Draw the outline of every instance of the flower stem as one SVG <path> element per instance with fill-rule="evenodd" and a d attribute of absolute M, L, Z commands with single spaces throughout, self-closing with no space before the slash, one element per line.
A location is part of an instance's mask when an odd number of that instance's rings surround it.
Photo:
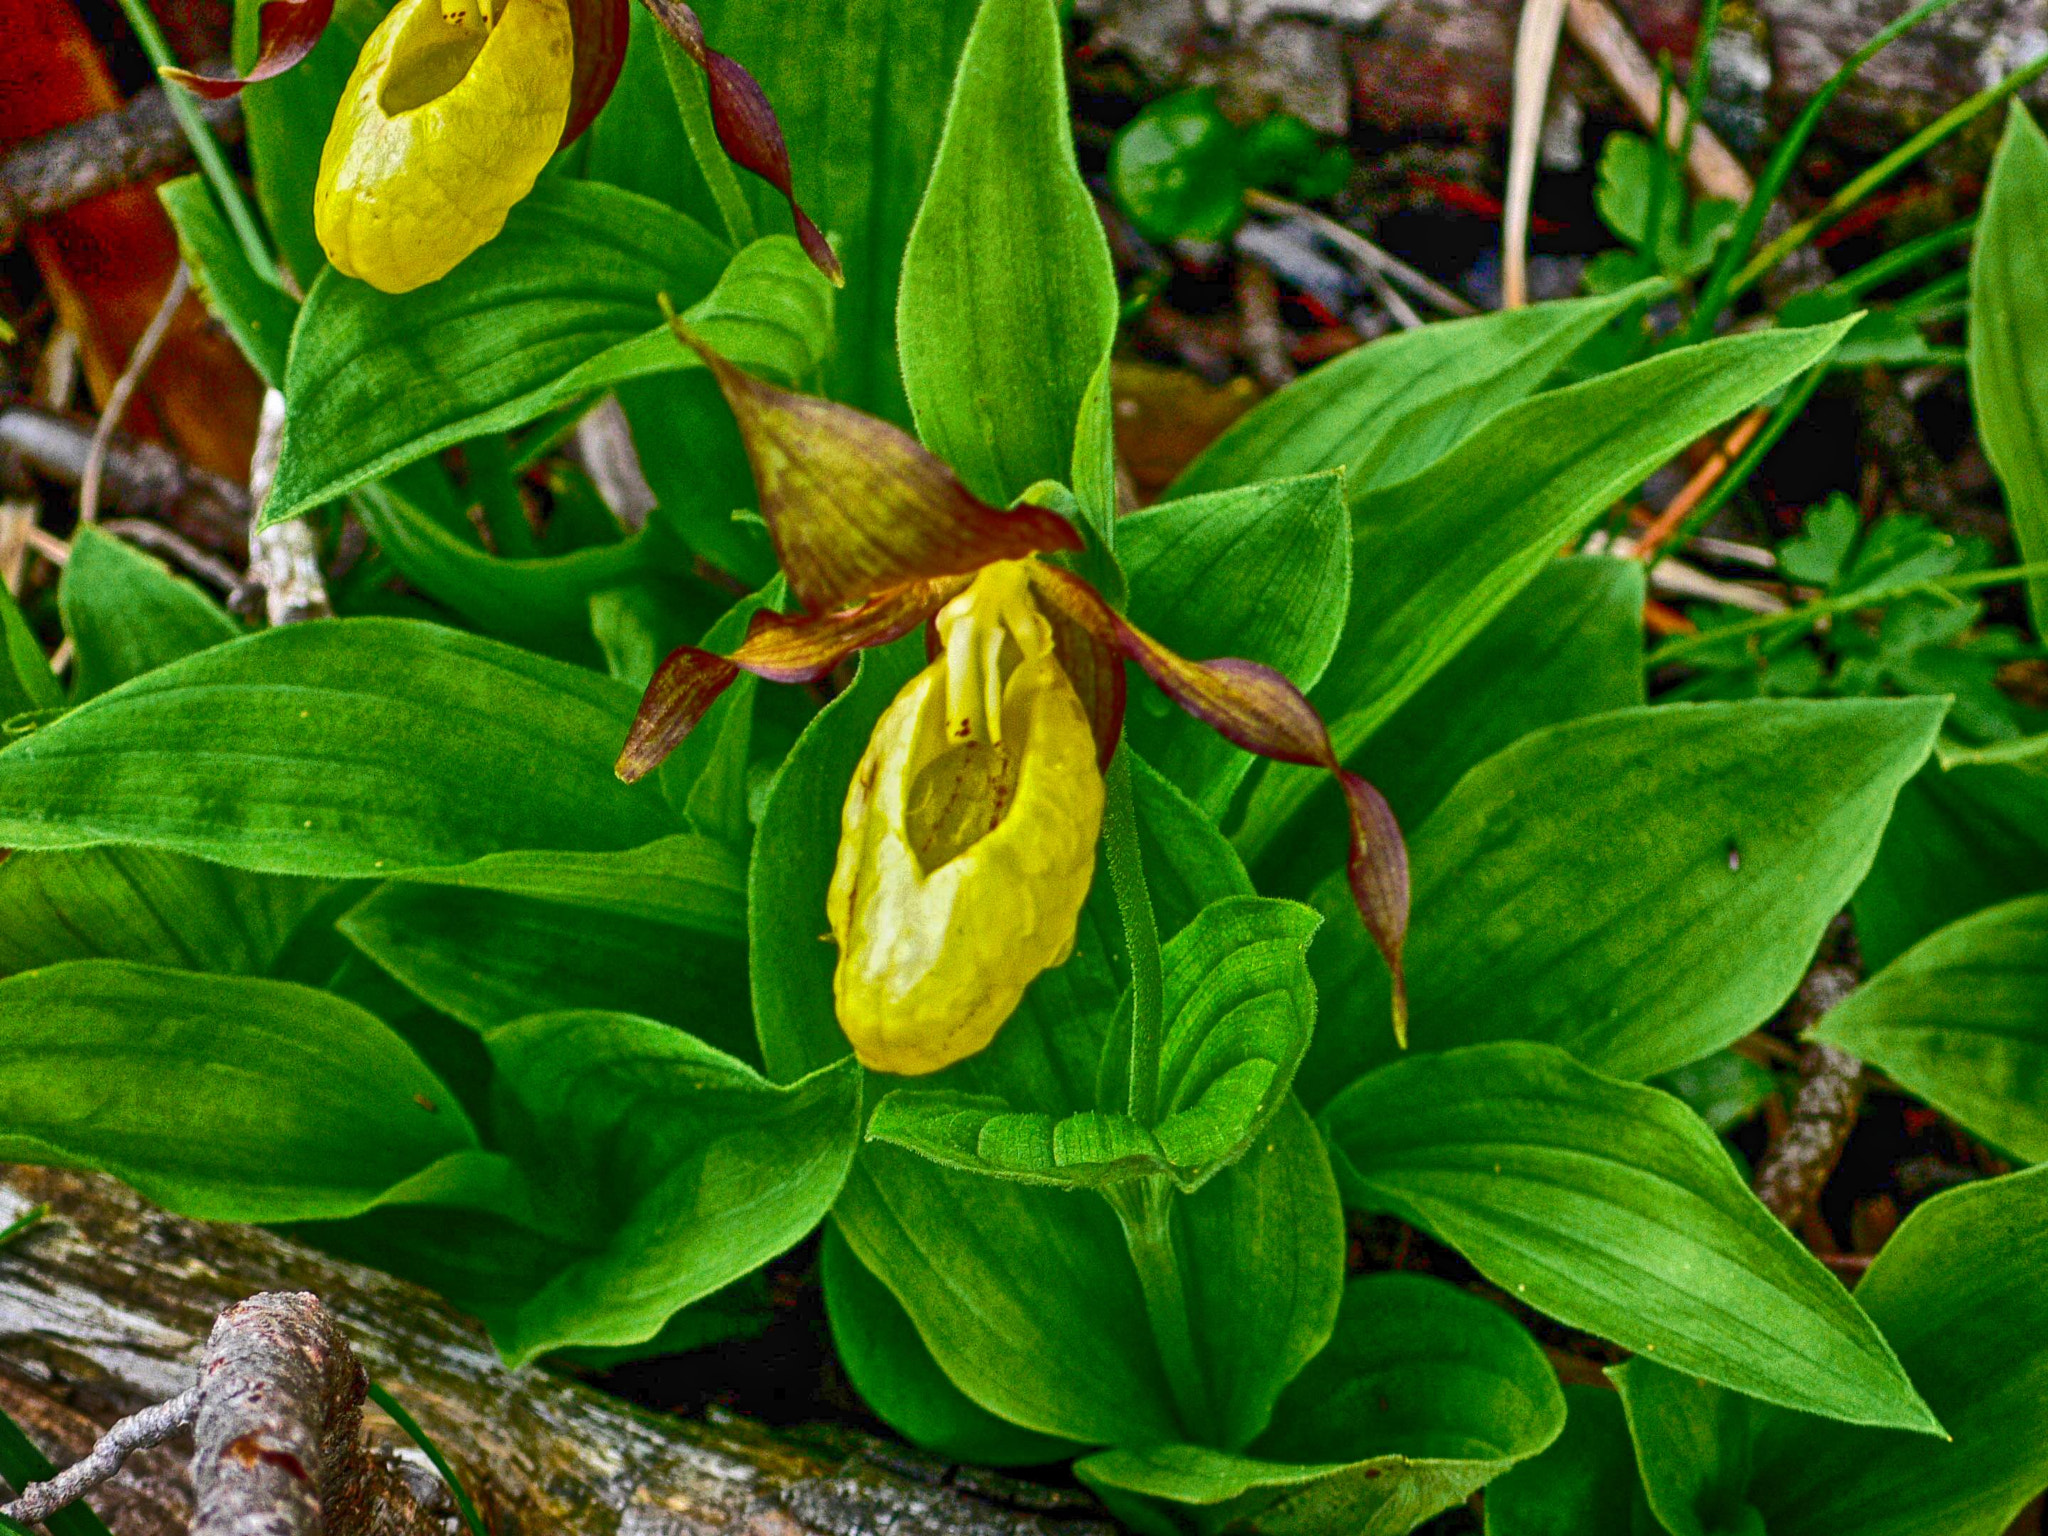
<path fill-rule="evenodd" d="M 166 80 L 161 87 L 199 166 L 214 191 L 254 273 L 273 286 L 285 290 L 286 282 L 264 236 L 260 221 L 248 203 L 220 145 L 192 98 L 180 87 Z M 121 8 L 152 66 L 160 70 L 178 63 L 145 0 L 119 0 Z"/>
<path fill-rule="evenodd" d="M 1128 1106 L 1131 1117 L 1148 1129 L 1158 1121 L 1159 1081 L 1163 1036 L 1162 1005 L 1163 984 L 1159 937 L 1145 877 L 1127 749 L 1120 746 L 1107 774 L 1104 825 L 1105 854 L 1125 934 L 1131 972 L 1133 1001 Z"/>
<path fill-rule="evenodd" d="M 1138 1277 L 1152 1334 L 1183 1428 L 1192 1442 L 1201 1443 L 1211 1418 L 1209 1395 L 1193 1333 L 1172 1223 L 1175 1190 L 1164 1177 L 1157 1176 L 1104 1190 L 1121 1222 L 1129 1254 Z"/>

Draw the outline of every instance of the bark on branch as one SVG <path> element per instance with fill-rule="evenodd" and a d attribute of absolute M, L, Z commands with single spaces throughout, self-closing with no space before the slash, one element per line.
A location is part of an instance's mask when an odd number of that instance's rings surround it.
<path fill-rule="evenodd" d="M 480 1329 L 422 1290 L 253 1228 L 193 1223 L 161 1213 L 112 1180 L 60 1171 L 0 1167 L 0 1221 L 47 1200 L 55 1217 L 0 1254 L 0 1402 L 61 1465 L 85 1455 L 108 1424 L 194 1385 L 218 1314 L 257 1293 L 310 1292 L 320 1297 L 366 1369 L 410 1409 L 454 1465 L 498 1536 L 836 1536 L 885 1531 L 894 1536 L 1109 1536 L 1113 1528 L 1087 1499 L 945 1467 L 844 1433 L 780 1433 L 732 1416 L 690 1421 L 648 1414 L 541 1369 L 506 1372 Z M 173 1536 L 186 1530 L 194 1508 L 190 1478 L 177 1444 L 139 1452 L 92 1501 L 120 1536 Z M 276 1356 L 234 1367 L 300 1397 L 341 1365 L 331 1344 L 317 1367 L 303 1318 L 266 1319 Z M 381 1416 L 369 1425 L 373 1457 L 400 1470 L 439 1516 L 431 1471 L 413 1479 L 421 1460 Z M 202 1415 L 196 1438 L 236 1462 L 236 1439 Z M 307 1450 L 294 1441 L 259 1438 L 252 1460 L 291 1476 L 262 1453 L 273 1448 L 303 1461 Z M 200 1489 L 202 1521 L 221 1494 Z"/>

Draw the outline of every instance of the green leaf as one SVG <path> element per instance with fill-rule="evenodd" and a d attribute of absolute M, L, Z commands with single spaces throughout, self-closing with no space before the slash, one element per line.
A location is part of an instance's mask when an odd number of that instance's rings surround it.
<path fill-rule="evenodd" d="M 330 882 L 248 873 L 182 855 L 131 847 L 45 853 L 15 853 L 0 865 L 0 976 L 69 961 L 105 957 L 189 970 L 261 975 L 279 958 L 297 928 L 335 888 Z"/>
<path fill-rule="evenodd" d="M 66 705 L 64 691 L 50 667 L 49 660 L 13 596 L 0 587 L 0 646 L 4 646 L 4 665 L 0 665 L 0 706 L 9 712 L 0 721 L 18 714 L 64 709 Z"/>
<path fill-rule="evenodd" d="M 1244 1155 L 1283 1103 L 1312 1031 L 1316 1001 L 1303 955 L 1320 920 L 1305 907 L 1258 897 L 1240 897 L 1213 904 L 1164 946 L 1162 1120 L 1149 1128 L 1117 1110 L 1127 1099 L 1129 1003 L 1104 1052 L 1105 1084 L 1097 1091 L 1101 1107 L 1061 1117 L 1030 1109 L 1020 1111 L 999 1096 L 926 1089 L 898 1089 L 884 1097 L 868 1125 L 868 1138 L 896 1145 L 949 1168 L 1055 1187 L 1092 1188 L 1163 1173 L 1189 1193 Z"/>
<path fill-rule="evenodd" d="M 156 192 L 176 231 L 180 247 L 212 314 L 222 322 L 266 385 L 275 389 L 283 384 L 289 345 L 299 306 L 291 297 L 251 268 L 247 255 L 203 176 L 195 173 L 164 182 Z"/>
<path fill-rule="evenodd" d="M 1237 657 L 1273 666 L 1304 690 L 1313 685 L 1332 658 L 1349 598 L 1351 577 L 1349 528 L 1339 475 L 1326 473 L 1176 501 L 1134 514 L 1117 524 L 1117 553 L 1128 579 L 1130 620 L 1189 659 Z M 1219 820 L 1254 759 L 1151 688 L 1133 689 L 1126 724 L 1132 743 L 1211 816 Z"/>
<path fill-rule="evenodd" d="M 2048 1263 L 2048 1170 L 2036 1169 L 1944 1193 L 1917 1209 L 1880 1253 L 1857 1288 L 1857 1299 L 1881 1326 L 1953 1438 L 1950 1442 L 1851 1428 L 1785 1412 L 1758 1414 L 1751 1496 L 1774 1536 L 1999 1536 L 2048 1481 L 2048 1291 L 2038 1281 Z"/>
<path fill-rule="evenodd" d="M 76 531 L 59 589 L 59 609 L 75 650 L 74 692 L 81 703 L 120 683 L 197 652 L 240 636 L 242 627 L 195 585 L 172 574 L 163 564 L 108 533 L 87 525 Z"/>
<path fill-rule="evenodd" d="M 272 873 L 371 878 L 413 868 L 456 865 L 517 848 L 599 852 L 639 847 L 674 829 L 659 796 L 619 785 L 610 767 L 636 707 L 631 691 L 602 677 L 439 626 L 401 620 L 359 619 L 282 628 L 221 645 L 124 684 L 0 752 L 0 843 L 19 848 L 77 848 L 113 842 L 139 843 Z"/>
<path fill-rule="evenodd" d="M 1038 481 L 1066 479 L 1083 398 L 1113 339 L 1119 309 L 1114 274 L 1098 214 L 1073 157 L 1060 21 L 1046 0 L 984 0 L 963 54 L 936 161 L 905 254 L 897 324 L 902 372 L 921 438 L 983 500 L 1003 506 Z"/>
<path fill-rule="evenodd" d="M 1406 478 L 1430 464 L 1500 412 L 1536 391 L 1583 343 L 1639 300 L 1644 289 L 1606 297 L 1545 304 L 1483 317 L 1439 323 L 1376 340 L 1316 369 L 1264 401 L 1234 424 L 1173 482 L 1165 497 L 1172 499 L 1341 467 L 1354 498 Z"/>
<path fill-rule="evenodd" d="M 1501 1039 L 1542 1039 L 1617 1077 L 1642 1078 L 1689 1063 L 1729 1044 L 1767 1020 L 1796 988 L 1826 928 L 1867 872 L 1897 791 L 1928 755 L 1946 703 L 1940 699 L 1678 704 L 1618 712 L 1537 732 L 1470 772 L 1409 842 L 1415 895 L 1406 959 L 1413 1043 L 1430 1050 Z M 1329 1016 L 1316 1064 L 1325 1093 L 1353 1070 L 1387 1058 L 1384 970 L 1335 875 L 1317 890 L 1316 905 L 1336 920 L 1312 962 Z"/>
<path fill-rule="evenodd" d="M 761 241 L 734 258 L 703 228 L 663 205 L 599 183 L 546 181 L 512 211 L 502 233 L 441 282 L 395 297 L 330 271 L 312 286 L 295 331 L 285 389 L 290 410 L 267 521 L 287 519 L 449 445 L 514 427 L 626 379 L 700 366 L 661 323 L 656 301 L 663 294 L 720 351 L 743 365 L 783 372 L 792 361 L 816 364 L 830 330 L 829 284 L 791 258 L 794 240 Z"/>
<path fill-rule="evenodd" d="M 2048 1076 L 2048 896 L 2035 896 L 1988 908 L 1935 933 L 1895 961 L 1822 1018 L 1812 1037 L 1835 1044 L 1880 1067 L 1887 1075 L 1995 1144 L 2031 1162 L 2048 1161 L 2048 1108 L 2039 1089 Z"/>
<path fill-rule="evenodd" d="M 1084 1447 L 1013 1426 L 975 1403 L 945 1376 L 896 1298 L 855 1256 L 835 1226 L 828 1224 L 821 1254 L 822 1279 L 836 1356 L 862 1400 L 896 1431 L 923 1448 L 970 1466 L 1029 1466 L 1065 1460 Z"/>
<path fill-rule="evenodd" d="M 1110 152 L 1109 185 L 1118 206 L 1149 239 L 1166 242 L 1188 237 L 1211 241 L 1224 239 L 1243 221 L 1245 184 L 1239 170 L 1239 132 L 1217 109 L 1213 87 L 1181 92 L 1150 103 L 1118 132 Z"/>
<path fill-rule="evenodd" d="M 91 1168 L 117 1175 L 160 1204 L 206 1220 L 273 1221 L 350 1215 L 373 1206 L 389 1188 L 442 1157 L 476 1145 L 475 1133 L 456 1098 L 386 1025 L 352 1004 L 308 988 L 261 979 L 201 975 L 109 960 L 84 959 L 0 981 L 0 1154 L 9 1160 Z"/>
<path fill-rule="evenodd" d="M 820 1071 L 785 1089 L 769 1084 L 745 1064 L 682 1033 L 646 1020 L 603 1013 L 561 1013 L 532 1018 L 496 1031 L 489 1043 L 504 1097 L 500 1123 L 526 1121 L 523 1147 L 514 1154 L 527 1167 L 539 1204 L 566 1222 L 600 1223 L 605 1230 L 597 1252 L 564 1268 L 499 1331 L 500 1348 L 516 1365 L 561 1345 L 625 1345 L 648 1339 L 676 1312 L 792 1246 L 821 1220 L 845 1178 L 858 1131 L 860 1069 L 849 1061 Z"/>
<path fill-rule="evenodd" d="M 1278 1393 L 1327 1340 L 1341 1289 L 1342 1217 L 1324 1157 L 1305 1115 L 1289 1102 L 1255 1152 L 1179 1203 L 1178 1252 L 1187 1287 L 1188 1318 L 1210 1402 L 1202 1423 L 1182 1423 L 1162 1370 L 1120 1227 L 1105 1204 L 1019 1184 L 948 1171 L 886 1146 L 865 1147 L 834 1216 L 853 1250 L 895 1293 L 945 1374 L 982 1406 L 1023 1427 L 1091 1444 L 1199 1437 L 1241 1447 L 1263 1428 Z"/>
<path fill-rule="evenodd" d="M 1487 1488 L 1485 1498 L 1485 1536 L 1667 1536 L 1645 1501 L 1621 1401 L 1617 1393 L 1601 1387 L 1574 1385 L 1563 1388 L 1568 1414 L 1562 1434 L 1541 1455 L 1515 1468 Z"/>
<path fill-rule="evenodd" d="M 2048 561 L 2048 431 L 2043 424 L 2044 404 L 2048 404 L 2048 365 L 2039 343 L 2048 330 L 2048 298 L 2038 278 L 2038 254 L 2048 236 L 2048 144 L 2025 106 L 2016 101 L 2010 107 L 2004 137 L 1995 158 L 1972 251 L 1970 284 L 1969 369 L 1972 401 L 1981 442 L 2005 490 L 2012 530 L 2023 561 Z M 2036 577 L 2027 589 L 2037 631 L 2048 629 L 2048 581 Z"/>
<path fill-rule="evenodd" d="M 596 853 L 531 850 L 494 854 L 450 868 L 418 868 L 396 872 L 391 878 L 483 892 L 497 892 L 679 927 L 736 940 L 745 938 L 746 869 L 743 856 L 722 842 L 692 834 L 679 834 L 618 853 Z"/>
<path fill-rule="evenodd" d="M 530 1014 L 588 1010 L 636 1014 L 680 1026 L 742 1060 L 755 1055 L 744 944 L 731 935 L 501 892 L 392 882 L 349 912 L 339 925 L 351 942 L 426 1002 L 487 1034 Z"/>
<path fill-rule="evenodd" d="M 1643 569 L 1638 561 L 1576 556 L 1552 561 L 1492 622 L 1404 705 L 1351 760 L 1351 767 L 1385 795 L 1401 826 L 1413 834 L 1466 772 L 1534 730 L 1645 703 L 1642 641 Z M 1317 792 L 1261 861 L 1270 889 L 1306 896 L 1339 859 L 1348 839 L 1348 813 L 1335 784 Z M 1314 1107 L 1347 1078 L 1319 1088 L 1320 1074 L 1312 1068 L 1303 1098 Z"/>
<path fill-rule="evenodd" d="M 1940 1432 L 1881 1335 L 1819 1262 L 1751 1195 L 1713 1134 L 1678 1102 L 1655 1090 L 1605 1079 L 1549 1045 L 1512 1041 L 1408 1060 L 1372 1073 L 1337 1098 L 1322 1115 L 1346 1188 L 1370 1208 L 1397 1215 L 1456 1247 L 1488 1278 L 1539 1310 L 1670 1365 L 1763 1399 L 1857 1422 Z"/>
<path fill-rule="evenodd" d="M 2048 776 L 2019 764 L 1962 765 L 1943 770 L 1930 762 L 1903 790 L 1870 874 L 1856 895 L 1853 911 L 1862 956 L 1872 972 L 1887 965 L 1919 941 L 1960 918 L 2011 898 L 2048 890 Z"/>
<path fill-rule="evenodd" d="M 1620 1390 L 1647 1501 L 1663 1528 L 1673 1536 L 1766 1536 L 1762 1518 L 1746 1497 L 1751 1473 L 1751 1408 L 1743 1395 L 1667 1368 L 1644 1356 L 1608 1371 Z"/>
<path fill-rule="evenodd" d="M 1541 1349 L 1506 1312 L 1437 1280 L 1402 1274 L 1375 1274 L 1349 1283 L 1332 1340 L 1282 1395 L 1271 1427 L 1241 1456 L 1182 1443 L 1102 1452 L 1077 1464 L 1077 1473 L 1117 1508 L 1118 1494 L 1199 1507 L 1193 1512 L 1199 1530 L 1247 1530 L 1269 1536 L 1318 1536 L 1335 1531 L 1400 1533 L 1460 1503 L 1517 1462 L 1541 1451 L 1564 1427 L 1564 1401 Z"/>
<path fill-rule="evenodd" d="M 829 364 L 828 391 L 834 398 L 907 426 L 911 420 L 896 352 L 898 285 L 904 251 L 937 149 L 961 51 L 981 0 L 808 0 L 800 6 L 752 0 L 701 0 L 695 6 L 712 45 L 745 64 L 769 94 L 789 145 L 797 198 L 831 236 L 846 269 L 847 286 L 840 296 L 840 345 Z M 781 198 L 755 179 L 744 178 L 763 228 L 788 229 L 790 218 Z"/>
<path fill-rule="evenodd" d="M 1498 416 L 1418 476 L 1354 500 L 1353 570 L 1372 574 L 1354 582 L 1352 603 L 1336 659 L 1311 697 L 1330 724 L 1335 749 L 1346 760 L 1575 536 L 1622 494 L 1704 432 L 1758 401 L 1827 354 L 1842 333 L 1840 326 L 1727 338 L 1673 351 L 1641 364 L 1521 403 Z M 1258 785 L 1236 839 L 1240 852 L 1255 858 L 1323 781 L 1321 772 L 1278 765 Z"/>

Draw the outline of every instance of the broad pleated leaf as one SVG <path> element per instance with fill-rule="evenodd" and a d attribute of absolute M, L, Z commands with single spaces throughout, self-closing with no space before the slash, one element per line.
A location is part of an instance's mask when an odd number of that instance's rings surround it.
<path fill-rule="evenodd" d="M 1489 1279 L 1537 1309 L 1668 1364 L 1770 1401 L 1850 1420 L 1938 1433 L 1938 1426 L 1880 1333 L 1834 1279 L 1751 1194 L 1710 1130 L 1674 1098 L 1592 1073 L 1552 1046 L 1507 1042 L 1408 1060 L 1372 1073 L 1334 1100 L 1321 1117 L 1348 1191 L 1365 1205 L 1415 1223 L 1457 1248 Z"/>
<path fill-rule="evenodd" d="M 921 438 L 984 500 L 1004 506 L 1039 480 L 1067 480 L 1082 403 L 1113 339 L 1119 309 L 1114 275 L 1099 216 L 1075 162 L 1065 83 L 1064 43 L 1058 15 L 1042 0 L 984 0 L 962 57 L 939 151 L 904 257 L 898 328 L 903 377 Z"/>
<path fill-rule="evenodd" d="M 521 849 L 598 852 L 637 848 L 675 830 L 660 796 L 618 785 L 610 761 L 631 720 L 632 693 L 603 677 L 435 625 L 361 618 L 270 630 L 191 656 L 103 695 L 0 751 L 0 842 L 19 848 L 77 848 L 113 842 L 138 843 L 271 873 L 374 878 Z"/>

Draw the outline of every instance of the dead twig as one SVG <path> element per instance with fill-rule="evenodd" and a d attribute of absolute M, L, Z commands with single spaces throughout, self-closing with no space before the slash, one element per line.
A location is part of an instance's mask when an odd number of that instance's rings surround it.
<path fill-rule="evenodd" d="M 81 523 L 93 523 L 97 518 L 102 477 L 111 439 L 168 335 L 177 313 L 191 289 L 190 266 L 181 259 L 155 314 L 134 347 L 122 373 L 111 388 L 90 445 L 81 482 L 79 516 Z"/>
<path fill-rule="evenodd" d="M 245 585 L 242 576 L 224 560 L 198 548 L 172 530 L 160 524 L 140 519 L 117 519 L 100 524 L 102 528 L 149 552 L 169 558 L 226 594 L 234 594 Z"/>
<path fill-rule="evenodd" d="M 90 1453 L 49 1480 L 28 1485 L 17 1499 L 0 1507 L 0 1514 L 23 1525 L 37 1525 L 114 1477 L 132 1452 L 164 1444 L 192 1423 L 199 1410 L 200 1392 L 196 1387 L 167 1402 L 150 1407 L 116 1423 L 95 1444 Z"/>
<path fill-rule="evenodd" d="M 275 478 L 287 412 L 285 398 L 279 390 L 266 391 L 251 468 L 250 492 L 254 510 L 250 536 L 250 582 L 263 588 L 267 620 L 274 627 L 331 616 L 332 609 L 319 563 L 319 549 L 313 530 L 303 518 L 262 527 L 261 520 Z"/>
<path fill-rule="evenodd" d="M 1864 1065 L 1852 1055 L 1828 1044 L 1810 1043 L 1799 1057 L 1802 1083 L 1782 1134 L 1774 1135 L 1756 1170 L 1753 1186 L 1760 1201 L 1788 1226 L 1797 1230 L 1813 1212 L 1821 1190 L 1837 1164 L 1860 1111 L 1864 1088 Z M 1809 972 L 1793 1003 L 1794 1017 L 1802 1031 L 1848 996 L 1858 983 L 1857 971 L 1847 966 L 1822 963 Z"/>
<path fill-rule="evenodd" d="M 1748 448 L 1770 419 L 1771 410 L 1759 407 L 1744 418 L 1665 508 L 1636 537 L 1637 558 L 1647 561 L 1680 529 L 1691 514 L 1712 491 L 1734 463 Z"/>
<path fill-rule="evenodd" d="M 161 444 L 116 435 L 110 438 L 103 465 L 100 499 L 103 506 L 130 515 L 154 515 L 169 518 L 195 543 L 234 555 L 246 536 L 251 507 L 247 489 L 231 480 L 194 467 Z M 55 481 L 76 485 L 82 481 L 95 432 L 74 417 L 20 402 L 0 409 L 0 453 L 14 453 L 26 467 Z"/>
<path fill-rule="evenodd" d="M 1513 64 L 1513 90 L 1503 232 L 1503 308 L 1525 308 L 1529 299 L 1527 273 L 1529 222 L 1543 123 L 1564 17 L 1566 0 L 1523 0 Z"/>
<path fill-rule="evenodd" d="M 12 245 L 26 226 L 51 217 L 101 194 L 185 167 L 191 160 L 190 148 L 161 85 L 151 85 L 118 110 L 65 126 L 11 149 L 0 161 L 0 250 Z M 217 101 L 199 100 L 195 104 L 211 128 L 230 143 L 242 137 L 243 122 L 239 101 L 231 97 Z"/>
<path fill-rule="evenodd" d="M 1567 0 L 1566 23 L 1575 42 L 1595 63 L 1641 122 L 1654 132 L 1659 121 L 1665 121 L 1668 142 L 1674 151 L 1685 147 L 1689 115 L 1682 97 L 1666 103 L 1658 70 L 1607 0 Z M 1696 187 L 1707 196 L 1746 203 L 1754 192 L 1754 183 L 1745 168 L 1704 122 L 1693 126 L 1686 167 Z M 1707 68 L 1705 58 L 1694 59 L 1692 68 Z"/>
<path fill-rule="evenodd" d="M 1246 192 L 1246 205 L 1254 211 L 1282 217 L 1299 218 L 1311 224 L 1321 236 L 1348 255 L 1369 273 L 1376 272 L 1449 316 L 1466 317 L 1479 314 L 1478 308 L 1345 224 L 1304 205 L 1257 189 Z"/>
<path fill-rule="evenodd" d="M 1278 287 L 1271 272 L 1256 260 L 1241 260 L 1237 265 L 1235 285 L 1240 324 L 1240 348 L 1253 374 L 1264 388 L 1275 392 L 1294 380 L 1297 374 L 1288 353 L 1288 334 L 1281 318 Z"/>

